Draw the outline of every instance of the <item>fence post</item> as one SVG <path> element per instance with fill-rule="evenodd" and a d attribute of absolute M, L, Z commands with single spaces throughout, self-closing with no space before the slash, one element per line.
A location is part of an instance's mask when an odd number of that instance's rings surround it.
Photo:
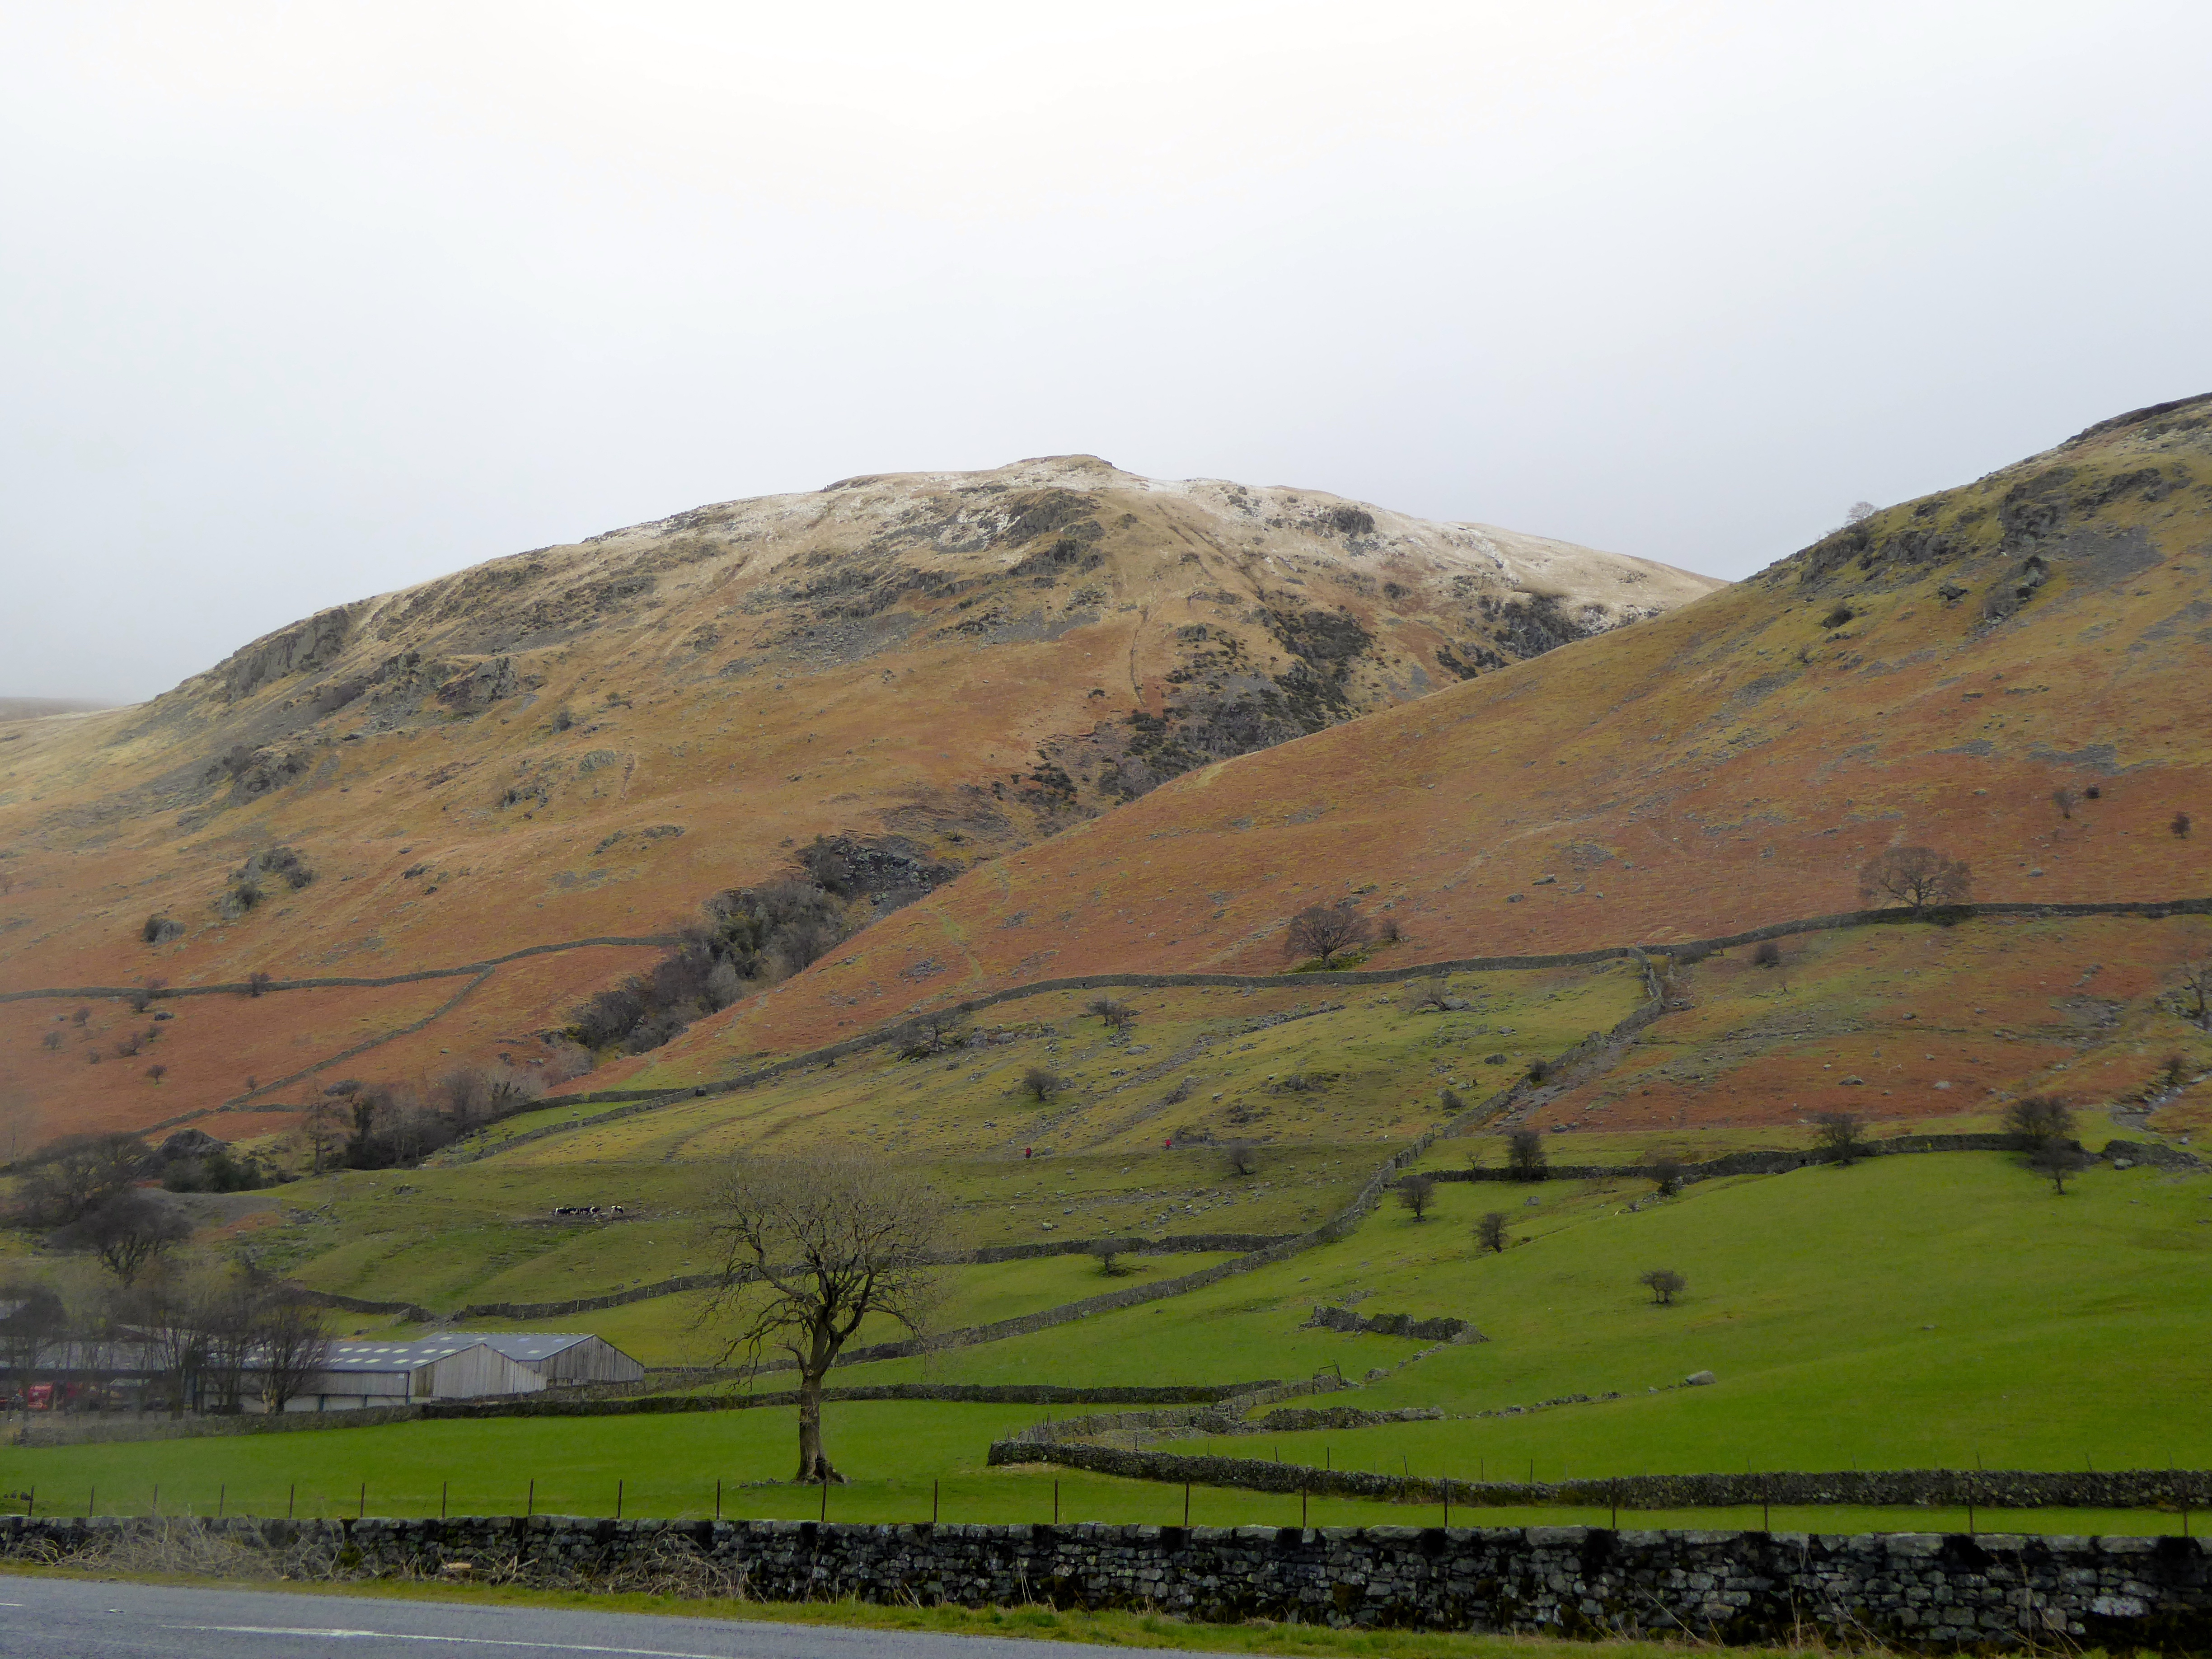
<path fill-rule="evenodd" d="M 96 1512 L 96 1483 L 89 1487 L 87 1514 L 88 1519 L 92 1518 Z"/>
<path fill-rule="evenodd" d="M 357 1519 L 365 1517 L 365 1504 L 366 1485 L 365 1480 L 361 1483 L 358 1499 Z"/>
<path fill-rule="evenodd" d="M 448 1505 L 449 1481 L 441 1481 L 441 1521 L 448 1516 Z"/>
<path fill-rule="evenodd" d="M 722 1480 L 718 1477 L 715 1485 L 714 1511 L 714 1519 L 719 1522 L 722 1516 Z"/>
<path fill-rule="evenodd" d="M 294 1517 L 296 1498 L 296 1482 L 292 1482 L 288 1488 L 287 1519 L 290 1519 Z M 158 1487 L 155 1492 L 158 1498 Z"/>
<path fill-rule="evenodd" d="M 534 1516 L 534 1477 L 529 1480 L 528 1493 L 526 1498 L 526 1517 Z"/>
<path fill-rule="evenodd" d="M 623 1516 L 624 1483 L 623 1480 L 618 1478 L 615 1517 L 618 1520 Z"/>
<path fill-rule="evenodd" d="M 224 1515 L 227 1500 L 227 1484 L 219 1484 L 218 1519 Z"/>
<path fill-rule="evenodd" d="M 1055 1526 L 1059 1525 L 1060 1516 L 1060 1480 L 1054 1479 L 1053 1489 L 1053 1522 Z"/>
<path fill-rule="evenodd" d="M 150 1513 L 153 1516 L 158 1518 L 159 1511 L 159 1486 L 157 1482 L 154 1485 Z"/>
<path fill-rule="evenodd" d="M 1187 1480 L 1185 1484 L 1183 1514 L 1183 1526 L 1188 1528 L 1190 1523 L 1191 1496 L 1191 1483 Z"/>

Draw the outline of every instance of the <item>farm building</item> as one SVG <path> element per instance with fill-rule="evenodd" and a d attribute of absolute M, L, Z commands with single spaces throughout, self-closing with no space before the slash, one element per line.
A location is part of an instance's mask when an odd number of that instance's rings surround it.
<path fill-rule="evenodd" d="M 539 1392 L 550 1386 L 590 1382 L 630 1382 L 642 1378 L 643 1365 L 600 1338 L 586 1334 L 501 1333 L 490 1334 L 456 1333 L 405 1343 L 334 1342 L 323 1368 L 287 1405 L 287 1411 L 307 1412 Z"/>
<path fill-rule="evenodd" d="M 643 1379 L 643 1364 L 597 1335 L 584 1334 L 509 1333 L 453 1339 L 459 1340 L 480 1340 L 512 1360 L 537 1370 L 550 1387 L 590 1382 L 629 1382 Z"/>
<path fill-rule="evenodd" d="M 446 1336 L 409 1342 L 333 1342 L 323 1366 L 287 1404 L 287 1411 L 320 1411 L 405 1404 L 414 1401 L 537 1392 L 546 1386 L 544 1376 L 489 1347 L 480 1338 Z"/>

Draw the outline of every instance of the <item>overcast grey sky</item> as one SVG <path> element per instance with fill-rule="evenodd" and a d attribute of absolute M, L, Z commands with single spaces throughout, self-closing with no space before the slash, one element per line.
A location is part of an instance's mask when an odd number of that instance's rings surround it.
<path fill-rule="evenodd" d="M 356 4 L 0 0 L 0 694 L 147 696 L 298 615 L 507 553 L 733 496 L 812 488 L 845 475 L 1091 451 L 1135 471 L 1320 487 L 1437 518 L 1483 520 L 1738 577 L 1814 538 L 1858 497 L 1893 501 L 1969 478 L 2124 409 L 2209 389 L 2212 5 L 2186 3 L 1416 3 L 789 4 L 375 0 Z"/>

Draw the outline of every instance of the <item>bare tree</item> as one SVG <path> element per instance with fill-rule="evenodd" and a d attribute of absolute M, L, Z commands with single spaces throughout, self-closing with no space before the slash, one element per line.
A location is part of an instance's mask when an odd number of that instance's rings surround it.
<path fill-rule="evenodd" d="M 0 1307 L 9 1310 L 0 1316 L 0 1364 L 4 1364 L 8 1395 L 27 1400 L 28 1389 L 38 1382 L 49 1360 L 68 1339 L 68 1320 L 62 1299 L 48 1286 L 37 1283 L 18 1284 L 0 1287 Z"/>
<path fill-rule="evenodd" d="M 1121 1259 L 1134 1249 L 1137 1240 L 1109 1237 L 1092 1240 L 1088 1253 L 1098 1261 L 1102 1274 L 1111 1277 L 1126 1276 L 1131 1270 Z"/>
<path fill-rule="evenodd" d="M 1865 1155 L 1864 1121 L 1858 1115 L 1846 1111 L 1828 1111 L 1815 1115 L 1816 1144 L 1831 1153 L 1836 1161 L 1848 1166 Z"/>
<path fill-rule="evenodd" d="M 1108 997 L 1098 997 L 1091 1000 L 1085 1006 L 1085 1012 L 1099 1017 L 1105 1026 L 1116 1031 L 1125 1030 L 1133 1026 L 1137 1019 L 1137 1010 L 1127 1004 Z"/>
<path fill-rule="evenodd" d="M 1019 1082 L 1019 1087 L 1038 1103 L 1042 1103 L 1066 1087 L 1066 1080 L 1059 1074 L 1043 1066 L 1033 1065 L 1025 1068 Z"/>
<path fill-rule="evenodd" d="M 149 976 L 125 994 L 125 1001 L 133 1012 L 143 1013 L 152 1001 L 161 995 L 167 987 L 166 979 L 157 976 Z"/>
<path fill-rule="evenodd" d="M 1863 864 L 1859 873 L 1861 898 L 1867 902 L 1881 896 L 1909 905 L 1917 915 L 1931 907 L 1966 903 L 1971 894 L 1971 872 L 1968 865 L 1925 846 L 1890 848 Z"/>
<path fill-rule="evenodd" d="M 2067 1182 L 2078 1175 L 2092 1161 L 2087 1155 L 2062 1139 L 2047 1139 L 2039 1146 L 2028 1160 L 2029 1168 L 2040 1176 L 2051 1181 L 2056 1194 L 2063 1195 Z"/>
<path fill-rule="evenodd" d="M 1861 500 L 1851 504 L 1845 512 L 1845 524 L 1856 525 L 1874 516 L 1879 509 L 1870 501 Z"/>
<path fill-rule="evenodd" d="M 46 1031 L 41 1038 L 42 1046 L 50 1051 L 58 1050 L 63 1045 L 64 1040 L 64 1032 L 57 1026 Z"/>
<path fill-rule="evenodd" d="M 265 971 L 257 970 L 248 974 L 246 982 L 247 995 L 252 998 L 259 998 L 274 985 L 273 975 Z"/>
<path fill-rule="evenodd" d="M 1249 1178 L 1257 1174 L 1263 1164 L 1260 1149 L 1249 1141 L 1233 1140 L 1224 1145 L 1222 1152 L 1224 1167 L 1227 1175 Z"/>
<path fill-rule="evenodd" d="M 1409 1013 L 1430 1011 L 1444 1012 L 1447 1006 L 1447 981 L 1442 975 L 1409 981 L 1402 994 L 1401 1005 Z"/>
<path fill-rule="evenodd" d="M 65 1226 L 129 1188 L 144 1172 L 149 1156 L 147 1146 L 134 1134 L 117 1133 L 64 1137 L 39 1152 L 19 1190 L 23 1213 L 33 1223 Z"/>
<path fill-rule="evenodd" d="M 1479 1246 L 1494 1253 L 1502 1253 L 1506 1247 L 1508 1218 L 1503 1212 L 1490 1212 L 1482 1216 L 1475 1224 L 1474 1237 Z"/>
<path fill-rule="evenodd" d="M 2030 1095 L 2009 1103 L 2004 1114 L 2005 1127 L 2022 1150 L 2035 1151 L 2049 1141 L 2067 1139 L 2074 1133 L 2074 1115 L 2065 1101 L 2054 1096 Z"/>
<path fill-rule="evenodd" d="M 1655 1302 L 1660 1305 L 1671 1305 L 1676 1297 L 1686 1289 L 1686 1280 L 1683 1275 L 1671 1269 L 1660 1268 L 1649 1271 L 1640 1276 L 1638 1282 L 1652 1291 Z"/>
<path fill-rule="evenodd" d="M 1774 939 L 1763 940 L 1755 946 L 1751 958 L 1753 964 L 1762 968 L 1773 968 L 1781 964 L 1782 956 L 1779 945 Z"/>
<path fill-rule="evenodd" d="M 708 1231 L 721 1257 L 720 1284 L 702 1317 L 733 1327 L 725 1355 L 744 1352 L 757 1366 L 762 1348 L 775 1346 L 792 1355 L 799 1370 L 799 1480 L 840 1480 L 823 1449 L 821 1413 L 823 1376 L 866 1318 L 888 1319 L 919 1334 L 925 1328 L 936 1296 L 937 1275 L 929 1267 L 946 1224 L 946 1206 L 915 1179 L 910 1165 L 878 1159 L 857 1149 L 831 1146 L 779 1159 L 742 1154 L 727 1167 L 707 1206 Z"/>
<path fill-rule="evenodd" d="M 320 1175 L 347 1139 L 348 1115 L 335 1097 L 318 1097 L 307 1109 L 297 1130 L 299 1141 L 308 1151 L 312 1174 Z"/>
<path fill-rule="evenodd" d="M 2209 1030 L 2212 1030 L 2212 951 L 2181 963 L 2178 971 L 2178 988 L 2183 1016 Z"/>
<path fill-rule="evenodd" d="M 1684 1166 L 1678 1159 L 1669 1155 L 1662 1155 L 1650 1166 L 1650 1173 L 1659 1195 L 1671 1197 L 1679 1193 L 1685 1176 Z"/>
<path fill-rule="evenodd" d="M 165 1064 L 157 1062 L 147 1067 L 144 1075 L 158 1085 L 168 1069 Z"/>
<path fill-rule="evenodd" d="M 2191 816 L 2185 811 L 2176 811 L 2169 822 L 2168 827 L 2171 834 L 2176 838 L 2185 839 L 2189 836 L 2192 825 Z"/>
<path fill-rule="evenodd" d="M 2081 804 L 2081 797 L 2072 788 L 2062 786 L 2051 791 L 2051 800 L 2063 819 L 2070 820 L 2077 805 Z"/>
<path fill-rule="evenodd" d="M 263 1285 L 253 1318 L 253 1368 L 258 1377 L 260 1397 L 269 1413 L 279 1415 L 328 1364 L 331 1345 L 319 1310 L 285 1286 Z"/>
<path fill-rule="evenodd" d="M 126 1188 L 83 1216 L 60 1236 L 64 1245 L 92 1251 L 124 1286 L 134 1284 L 140 1273 L 170 1248 L 191 1236 L 191 1223 L 175 1205 L 134 1187 Z"/>
<path fill-rule="evenodd" d="M 1433 1177 L 1424 1172 L 1412 1171 L 1403 1175 L 1396 1184 L 1396 1196 L 1399 1206 L 1410 1212 L 1416 1224 L 1425 1220 L 1426 1212 L 1434 1204 L 1436 1186 Z"/>
<path fill-rule="evenodd" d="M 1324 972 L 1332 967 L 1335 956 L 1369 940 L 1372 936 L 1372 924 L 1366 916 L 1347 901 L 1333 906 L 1314 905 L 1301 910 L 1291 919 L 1285 936 L 1286 957 L 1318 957 Z"/>
<path fill-rule="evenodd" d="M 1542 1181 L 1548 1176 L 1548 1162 L 1540 1133 L 1534 1129 L 1522 1128 L 1513 1131 L 1509 1139 L 1507 1168 L 1512 1179 L 1523 1182 Z"/>

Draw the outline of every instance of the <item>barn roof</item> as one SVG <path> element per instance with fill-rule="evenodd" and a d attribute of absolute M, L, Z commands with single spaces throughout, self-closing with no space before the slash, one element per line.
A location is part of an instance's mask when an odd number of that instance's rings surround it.
<path fill-rule="evenodd" d="M 528 1332 L 506 1332 L 481 1334 L 455 1340 L 482 1342 L 509 1358 L 522 1363 L 541 1362 L 578 1345 L 594 1340 L 592 1333 L 560 1334 Z"/>
<path fill-rule="evenodd" d="M 381 1343 L 342 1342 L 331 1343 L 327 1358 L 319 1369 L 325 1371 L 412 1371 L 483 1343 L 484 1339 L 476 1335 L 447 1336 L 408 1342 Z"/>

